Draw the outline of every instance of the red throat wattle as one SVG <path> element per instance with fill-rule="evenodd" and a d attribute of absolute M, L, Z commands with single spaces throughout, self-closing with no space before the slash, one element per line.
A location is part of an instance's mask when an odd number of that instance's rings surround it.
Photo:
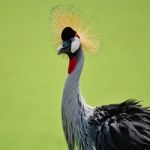
<path fill-rule="evenodd" d="M 74 57 L 70 59 L 68 69 L 68 74 L 71 74 L 74 70 L 77 64 L 77 59 L 74 55 Z"/>

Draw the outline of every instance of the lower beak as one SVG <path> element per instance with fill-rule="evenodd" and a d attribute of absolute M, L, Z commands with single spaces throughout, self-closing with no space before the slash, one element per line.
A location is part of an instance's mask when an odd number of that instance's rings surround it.
<path fill-rule="evenodd" d="M 57 48 L 57 54 L 59 55 L 63 53 L 67 54 L 65 53 L 67 53 L 67 49 L 62 47 L 61 46 L 58 50 Z"/>

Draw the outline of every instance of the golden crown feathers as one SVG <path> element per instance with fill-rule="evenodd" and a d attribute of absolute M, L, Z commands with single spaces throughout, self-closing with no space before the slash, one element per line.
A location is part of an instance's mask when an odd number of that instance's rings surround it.
<path fill-rule="evenodd" d="M 81 43 L 81 45 L 83 49 L 91 52 L 96 51 L 99 47 L 100 43 L 98 37 L 97 39 L 97 34 L 94 33 L 88 22 L 84 21 L 86 20 L 79 11 L 74 8 L 75 7 L 69 6 L 57 6 L 53 8 L 52 7 L 51 14 L 51 29 L 53 32 L 53 36 L 57 47 L 58 46 L 59 46 L 61 42 L 61 33 L 65 27 L 70 27 L 74 29 L 80 37 Z"/>

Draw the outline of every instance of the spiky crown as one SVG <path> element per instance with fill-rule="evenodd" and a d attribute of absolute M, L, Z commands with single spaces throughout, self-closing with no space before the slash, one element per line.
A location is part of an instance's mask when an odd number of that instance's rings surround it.
<path fill-rule="evenodd" d="M 53 8 L 51 12 L 51 28 L 53 32 L 53 35 L 55 40 L 56 46 L 59 46 L 61 42 L 61 36 L 63 40 L 63 35 L 62 31 L 67 27 L 71 27 L 80 37 L 81 43 L 82 48 L 88 51 L 94 51 L 98 49 L 99 45 L 99 39 L 98 39 L 96 34 L 95 33 L 91 31 L 91 29 L 89 25 L 89 23 L 85 22 L 85 18 L 83 16 L 82 18 L 81 12 L 79 15 L 79 11 L 74 8 L 75 7 L 67 6 L 57 6 Z M 65 37 L 64 39 L 69 37 L 70 36 L 68 33 L 68 37 Z"/>

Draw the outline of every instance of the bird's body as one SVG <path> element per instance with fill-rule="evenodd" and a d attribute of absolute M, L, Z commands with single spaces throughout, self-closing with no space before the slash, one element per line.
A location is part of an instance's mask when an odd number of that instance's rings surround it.
<path fill-rule="evenodd" d="M 84 56 L 81 48 L 76 54 L 77 59 L 77 63 L 76 67 L 72 73 L 68 75 L 67 79 L 65 83 L 62 102 L 62 115 L 63 127 L 66 139 L 68 144 L 69 150 L 74 150 L 76 145 L 80 150 L 137 150 L 150 150 L 150 112 L 147 108 L 142 108 L 136 101 L 132 100 L 128 100 L 120 104 L 115 104 L 98 107 L 94 108 L 87 105 L 84 100 L 80 93 L 79 82 L 80 78 L 80 74 L 81 74 L 84 61 Z"/>
<path fill-rule="evenodd" d="M 63 93 L 62 104 L 62 119 L 64 132 L 68 147 L 69 150 L 74 150 L 76 147 L 80 150 L 150 150 L 150 110 L 141 106 L 137 101 L 133 100 L 128 100 L 119 104 L 115 104 L 97 107 L 91 107 L 86 104 L 80 92 L 80 77 L 82 70 L 84 62 L 84 56 L 82 48 L 86 48 L 87 50 L 91 50 L 97 47 L 96 41 L 88 34 L 89 28 L 85 28 L 82 23 L 82 19 L 78 19 L 80 15 L 75 11 L 69 8 L 66 9 L 59 7 L 53 10 L 53 15 L 52 24 L 54 29 L 56 38 L 58 43 L 61 33 L 62 44 L 57 50 L 59 54 L 65 53 L 69 58 L 68 75 L 65 84 Z"/>

